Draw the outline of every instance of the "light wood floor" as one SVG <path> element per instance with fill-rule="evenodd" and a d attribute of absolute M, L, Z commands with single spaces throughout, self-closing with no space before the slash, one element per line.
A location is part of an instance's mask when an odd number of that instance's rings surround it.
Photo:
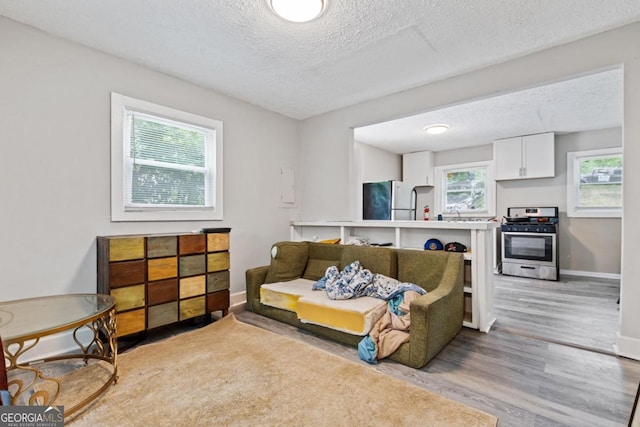
<path fill-rule="evenodd" d="M 494 277 L 495 293 L 494 308 L 497 320 L 494 326 L 496 330 L 510 331 L 599 351 L 615 354 L 614 347 L 619 326 L 619 306 L 617 302 L 620 292 L 620 280 L 612 280 L 562 276 L 558 282 L 499 275 Z"/>
<path fill-rule="evenodd" d="M 499 426 L 626 426 L 640 378 L 640 362 L 605 354 L 613 343 L 609 329 L 604 327 L 615 318 L 616 307 L 600 321 L 599 293 L 610 295 L 603 288 L 615 289 L 615 284 L 605 283 L 601 289 L 589 280 L 579 279 L 557 282 L 531 281 L 496 276 L 496 308 L 500 318 L 489 335 L 465 328 L 442 352 L 420 371 L 387 360 L 376 365 L 376 369 L 429 390 L 495 415 L 499 418 Z M 240 320 L 318 347 L 359 363 L 356 349 L 325 340 L 290 326 L 247 311 L 240 311 L 235 314 Z M 557 331 L 565 325 L 571 336 L 578 337 L 571 345 L 558 344 L 570 335 Z M 586 350 L 578 346 L 599 346 L 599 351 Z M 532 331 L 541 336 L 548 334 L 544 339 L 531 338 Z M 597 329 L 599 333 L 589 333 L 589 329 Z M 584 311 L 571 306 L 584 306 Z"/>

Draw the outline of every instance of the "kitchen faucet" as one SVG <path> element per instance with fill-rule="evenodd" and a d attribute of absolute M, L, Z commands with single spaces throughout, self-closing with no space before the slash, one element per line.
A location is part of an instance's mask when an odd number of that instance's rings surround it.
<path fill-rule="evenodd" d="M 456 214 L 458 219 L 462 218 L 461 217 L 460 212 L 457 210 L 450 210 L 449 213 L 452 214 L 455 212 Z"/>

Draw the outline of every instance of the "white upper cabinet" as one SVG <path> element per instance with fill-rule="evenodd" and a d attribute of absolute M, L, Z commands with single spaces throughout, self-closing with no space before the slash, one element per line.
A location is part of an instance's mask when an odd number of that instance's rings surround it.
<path fill-rule="evenodd" d="M 418 152 L 403 154 L 403 167 L 402 171 L 403 177 L 403 182 L 411 184 L 413 186 L 434 186 L 434 153 L 431 151 L 421 151 L 423 152 Z"/>
<path fill-rule="evenodd" d="M 523 136 L 499 140 L 494 141 L 494 152 L 495 180 L 508 180 L 555 177 L 555 162 L 554 133 L 549 133 Z"/>

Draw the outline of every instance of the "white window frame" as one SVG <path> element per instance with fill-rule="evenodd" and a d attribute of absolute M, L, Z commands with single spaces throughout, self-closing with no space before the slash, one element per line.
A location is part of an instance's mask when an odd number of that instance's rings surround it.
<path fill-rule="evenodd" d="M 126 221 L 180 221 L 223 220 L 223 125 L 222 121 L 209 118 L 111 92 L 111 220 L 115 222 Z M 156 206 L 128 208 L 125 206 L 124 199 L 127 168 L 124 153 L 129 144 L 125 139 L 126 132 L 125 109 L 129 109 L 174 121 L 215 130 L 215 136 L 212 146 L 208 149 L 215 150 L 215 167 L 211 167 L 210 180 L 210 189 L 213 190 L 212 207 L 160 207 Z"/>
<path fill-rule="evenodd" d="M 612 148 L 589 150 L 567 153 L 567 217 L 591 217 L 595 218 L 604 217 L 622 218 L 622 206 L 618 208 L 610 207 L 578 207 L 578 192 L 581 176 L 579 168 L 579 162 L 585 158 L 591 157 L 622 156 L 623 152 L 621 147 Z M 624 185 L 624 177 L 621 184 Z"/>
<path fill-rule="evenodd" d="M 434 200 L 436 213 L 454 219 L 457 217 L 485 217 L 490 218 L 495 217 L 495 191 L 496 185 L 494 177 L 493 161 L 482 161 L 469 163 L 438 166 L 434 168 L 435 178 L 435 183 Z M 478 168 L 486 168 L 486 189 L 485 200 L 486 210 L 467 210 L 459 212 L 459 215 L 453 211 L 445 210 L 446 202 L 447 174 L 450 172 Z"/>
<path fill-rule="evenodd" d="M 455 219 L 456 217 L 471 218 L 485 217 L 490 218 L 495 217 L 496 207 L 495 201 L 496 183 L 493 173 L 493 161 L 487 161 L 485 162 L 464 163 L 442 166 L 436 166 L 434 170 L 435 176 L 435 208 L 437 214 L 442 213 L 442 217 Z M 446 205 L 447 173 L 467 169 L 476 169 L 478 168 L 486 168 L 487 172 L 486 177 L 487 178 L 485 200 L 486 210 L 468 210 L 457 213 L 445 209 Z"/>

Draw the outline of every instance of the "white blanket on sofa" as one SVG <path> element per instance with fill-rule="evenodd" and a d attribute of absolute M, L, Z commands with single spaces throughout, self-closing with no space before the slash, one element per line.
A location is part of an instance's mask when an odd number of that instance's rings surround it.
<path fill-rule="evenodd" d="M 359 261 L 354 261 L 341 271 L 335 265 L 327 268 L 325 275 L 313 285 L 313 290 L 325 289 L 328 297 L 333 300 L 344 300 L 366 296 L 389 300 L 407 291 L 413 291 L 421 295 L 427 293 L 424 289 L 412 283 L 401 282 L 398 280 L 381 274 L 373 273 L 369 270 L 362 267 Z"/>

